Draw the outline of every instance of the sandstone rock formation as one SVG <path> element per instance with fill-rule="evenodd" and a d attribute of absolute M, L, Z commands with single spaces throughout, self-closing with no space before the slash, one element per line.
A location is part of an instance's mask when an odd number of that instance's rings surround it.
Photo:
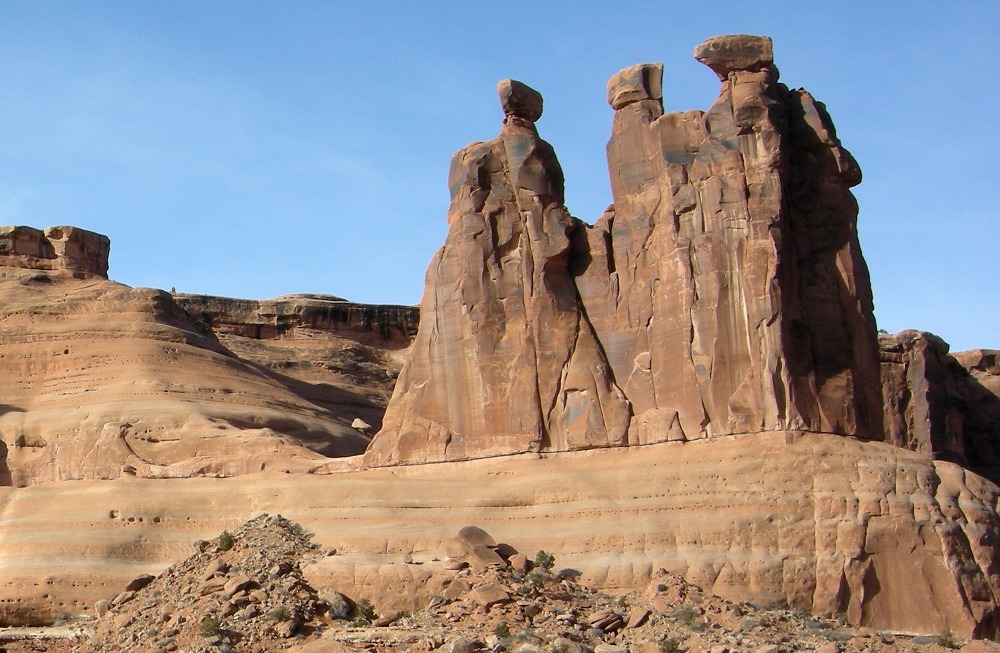
<path fill-rule="evenodd" d="M 769 40 L 745 35 L 710 39 L 695 54 L 724 80 L 720 97 L 708 112 L 662 113 L 662 67 L 645 63 L 621 71 L 607 85 L 615 120 L 608 152 L 615 203 L 592 228 L 569 214 L 563 203 L 563 171 L 534 126 L 543 111 L 540 94 L 510 79 L 498 87 L 505 119 L 499 138 L 465 148 L 452 159 L 448 239 L 428 271 L 421 326 L 380 432 L 363 457 L 365 423 L 378 428 L 387 361 L 404 351 L 413 316 L 406 309 L 347 306 L 333 299 L 301 296 L 262 302 L 184 296 L 107 282 L 107 239 L 74 229 L 0 228 L 0 487 L 0 615 L 92 613 L 131 580 L 163 592 L 149 577 L 190 553 L 190 544 L 267 510 L 294 517 L 336 551 L 301 569 L 310 588 L 373 597 L 388 614 L 453 600 L 449 616 L 460 620 L 469 606 L 518 614 L 499 578 L 476 584 L 461 574 L 529 565 L 511 549 L 552 551 L 571 577 L 608 591 L 639 591 L 667 570 L 723 600 L 777 602 L 882 629 L 988 635 L 1000 627 L 1000 487 L 984 479 L 1000 467 L 1000 369 L 995 352 L 982 350 L 949 356 L 944 342 L 915 332 L 884 338 L 880 374 L 867 277 L 854 226 L 857 210 L 849 189 L 861 174 L 837 139 L 823 105 L 778 83 Z M 658 589 L 649 615 L 617 615 L 598 605 L 583 623 L 608 627 L 661 621 L 669 608 Z M 254 602 L 216 568 L 209 587 L 239 612 Z M 132 636 L 131 625 L 153 628 L 152 614 L 132 614 L 107 629 L 108 642 Z M 883 423 L 879 383 L 888 407 Z"/>
<path fill-rule="evenodd" d="M 948 343 L 933 334 L 909 330 L 894 335 L 880 334 L 882 380 L 886 441 L 896 445 L 925 453 L 939 459 L 953 461 L 1000 484 L 1000 366 L 997 362 L 1000 351 L 976 350 L 950 355 Z"/>
<path fill-rule="evenodd" d="M 325 465 L 329 457 L 362 453 L 370 438 L 349 425 L 357 417 L 378 425 L 391 382 L 380 348 L 358 342 L 361 325 L 334 338 L 317 323 L 307 339 L 254 347 L 237 335 L 226 336 L 228 347 L 205 325 L 195 320 L 165 291 L 129 288 L 106 280 L 108 238 L 69 226 L 44 230 L 17 227 L 0 229 L 0 343 L 0 379 L 0 484 L 22 486 L 41 482 L 126 475 L 165 477 L 205 474 L 225 476 L 272 468 L 306 471 Z M 297 365 L 294 357 L 303 351 L 317 364 Z M 310 306 L 323 302 L 289 300 L 281 306 Z M 341 305 L 350 320 L 358 309 Z M 251 351 L 244 359 L 234 354 L 235 349 Z"/>
<path fill-rule="evenodd" d="M 608 83 L 608 100 L 616 110 L 607 154 L 615 203 L 592 228 L 570 216 L 563 204 L 563 175 L 551 147 L 539 138 L 533 122 L 541 113 L 541 97 L 519 82 L 501 81 L 500 94 L 506 117 L 498 139 L 473 144 L 452 157 L 448 238 L 428 269 L 421 328 L 388 409 L 383 427 L 365 458 L 372 465 L 453 460 L 525 451 L 559 451 L 700 438 L 765 430 L 798 429 L 879 439 L 882 435 L 877 343 L 868 276 L 856 236 L 857 205 L 848 189 L 860 181 L 860 169 L 840 143 L 823 106 L 804 91 L 790 91 L 778 82 L 768 38 L 739 35 L 708 40 L 695 54 L 724 80 L 719 98 L 708 112 L 662 113 L 661 65 L 641 64 L 622 71 Z"/>
<path fill-rule="evenodd" d="M 217 334 L 231 334 L 259 340 L 286 339 L 304 339 L 337 332 L 348 332 L 353 340 L 383 347 L 408 347 L 417 330 L 419 313 L 416 307 L 360 304 L 332 296 L 299 294 L 282 296 L 269 300 L 251 300 L 191 294 L 175 294 L 173 299 L 192 316 L 204 323 Z"/>
<path fill-rule="evenodd" d="M 107 277 L 110 239 L 106 236 L 71 226 L 48 227 L 45 231 L 25 226 L 2 226 L 0 232 L 0 265 L 43 270 L 64 270 Z"/>
<path fill-rule="evenodd" d="M 329 475 L 261 473 L 232 478 L 136 479 L 45 484 L 21 489 L 0 488 L 0 567 L 5 570 L 0 589 L 0 610 L 19 608 L 47 612 L 90 613 L 98 599 L 111 598 L 140 573 L 157 573 L 190 554 L 192 541 L 217 535 L 262 512 L 280 512 L 316 534 L 314 540 L 337 551 L 303 568 L 307 581 L 318 590 L 332 589 L 353 597 L 369 597 L 383 613 L 424 608 L 455 572 L 444 554 L 471 555 L 451 549 L 456 532 L 476 523 L 494 538 L 532 556 L 540 548 L 555 555 L 557 567 L 579 570 L 582 584 L 612 592 L 644 589 L 660 567 L 680 575 L 709 594 L 768 605 L 781 602 L 817 613 L 846 614 L 851 623 L 916 633 L 987 634 L 996 624 L 997 571 L 1000 488 L 954 465 L 888 444 L 820 434 L 772 432 L 739 437 L 544 456 L 512 456 L 445 465 L 417 465 Z"/>
<path fill-rule="evenodd" d="M 579 226 L 563 206 L 563 175 L 550 145 L 539 138 L 533 122 L 541 113 L 541 98 L 524 84 L 508 80 L 500 84 L 506 118 L 499 138 L 472 145 L 453 156 L 449 180 L 452 191 L 448 240 L 431 262 L 422 309 L 422 325 L 383 422 L 387 425 L 369 452 L 372 463 L 421 462 L 544 450 L 559 450 L 625 444 L 629 416 L 627 400 L 614 382 L 599 343 L 581 305 L 571 269 L 572 232 Z"/>

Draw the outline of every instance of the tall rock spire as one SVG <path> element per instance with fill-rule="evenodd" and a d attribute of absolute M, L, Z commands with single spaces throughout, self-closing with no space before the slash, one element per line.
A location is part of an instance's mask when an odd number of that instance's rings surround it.
<path fill-rule="evenodd" d="M 848 188 L 860 182 L 860 171 L 851 155 L 841 147 L 825 109 L 804 91 L 790 91 L 778 81 L 769 37 L 736 35 L 711 38 L 695 50 L 695 56 L 723 79 L 719 97 L 709 110 L 662 114 L 659 65 L 645 64 L 624 70 L 609 81 L 609 101 L 616 110 L 608 152 L 614 207 L 595 225 L 591 249 L 606 243 L 606 269 L 588 270 L 578 282 L 581 295 L 617 378 L 634 408 L 630 440 L 690 439 L 764 430 L 796 429 L 880 438 L 882 433 L 877 341 L 868 273 L 856 238 L 857 205 Z"/>
<path fill-rule="evenodd" d="M 582 225 L 568 214 L 563 204 L 564 182 L 562 170 L 551 146 L 539 138 L 534 122 L 542 113 L 542 97 L 520 81 L 504 80 L 497 87 L 506 119 L 498 139 L 470 145 L 453 156 L 449 178 L 451 197 L 448 238 L 429 266 L 421 309 L 421 324 L 410 359 L 402 372 L 383 422 L 385 426 L 368 449 L 369 464 L 406 463 L 625 444 L 629 417 L 628 402 L 611 378 L 605 357 L 582 310 L 570 270 L 572 233 Z"/>
<path fill-rule="evenodd" d="M 856 237 L 857 205 L 848 188 L 860 182 L 858 165 L 840 143 L 823 106 L 804 91 L 790 91 L 778 81 L 769 37 L 739 35 L 710 38 L 694 54 L 723 80 L 720 95 L 710 110 L 663 114 L 661 64 L 638 64 L 611 78 L 607 98 L 615 112 L 607 150 L 614 204 L 592 228 L 569 215 L 563 204 L 563 175 L 552 148 L 539 138 L 534 123 L 542 114 L 542 96 L 519 82 L 505 79 L 498 87 L 505 118 L 499 138 L 463 148 L 451 161 L 449 235 L 429 267 L 418 336 L 366 461 L 373 465 L 451 460 L 504 454 L 629 445 L 784 429 L 882 438 L 878 348 L 868 274 Z"/>

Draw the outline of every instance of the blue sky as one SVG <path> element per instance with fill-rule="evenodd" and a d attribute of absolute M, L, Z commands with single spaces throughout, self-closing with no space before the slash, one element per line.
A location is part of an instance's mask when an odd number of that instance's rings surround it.
<path fill-rule="evenodd" d="M 707 108 L 719 92 L 715 75 L 692 59 L 692 48 L 710 35 L 741 32 L 771 35 L 783 81 L 826 103 L 845 145 L 860 162 L 866 179 L 859 188 L 861 244 L 871 270 L 879 326 L 892 332 L 911 327 L 937 333 L 958 349 L 1000 347 L 998 291 L 1000 208 L 990 203 L 998 166 L 1000 2 L 681 3 L 259 2 L 0 2 L 0 224 L 75 225 L 105 233 L 112 239 L 111 278 L 130 285 L 255 299 L 296 292 L 326 293 L 368 303 L 417 303 L 430 257 L 445 238 L 448 157 L 469 142 L 495 137 L 502 118 L 494 91 L 497 80 L 513 76 L 540 90 L 546 99 L 539 131 L 556 148 L 567 177 L 567 204 L 573 214 L 591 223 L 610 201 L 604 150 L 612 118 L 604 97 L 607 78 L 625 66 L 650 60 L 665 63 L 665 109 Z"/>

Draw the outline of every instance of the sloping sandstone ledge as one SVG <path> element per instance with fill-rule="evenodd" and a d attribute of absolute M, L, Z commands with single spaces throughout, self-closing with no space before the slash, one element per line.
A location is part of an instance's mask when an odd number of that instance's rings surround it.
<path fill-rule="evenodd" d="M 996 541 L 998 487 L 955 465 L 881 443 L 797 432 L 771 432 L 693 442 L 543 456 L 533 455 L 437 465 L 374 469 L 326 476 L 264 473 L 224 479 L 73 481 L 0 491 L 0 611 L 21 608 L 73 613 L 91 611 L 96 600 L 115 595 L 135 574 L 159 570 L 189 554 L 192 540 L 213 536 L 261 512 L 279 512 L 316 533 L 315 541 L 339 551 L 309 570 L 313 585 L 334 587 L 352 596 L 372 596 L 379 608 L 424 606 L 447 575 L 439 560 L 448 539 L 462 526 L 473 523 L 528 554 L 542 548 L 555 554 L 558 566 L 580 570 L 584 582 L 610 589 L 642 588 L 658 567 L 685 574 L 688 580 L 722 597 L 789 604 L 822 613 L 846 612 L 850 622 L 911 632 L 981 634 L 993 627 L 1000 579 L 1000 550 Z"/>

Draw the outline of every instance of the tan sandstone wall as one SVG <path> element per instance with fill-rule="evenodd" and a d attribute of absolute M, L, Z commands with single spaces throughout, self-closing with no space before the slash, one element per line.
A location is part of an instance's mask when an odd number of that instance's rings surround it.
<path fill-rule="evenodd" d="M 224 479 L 77 481 L 0 491 L 0 610 L 23 606 L 70 612 L 91 610 L 95 600 L 112 596 L 137 573 L 158 570 L 190 553 L 193 540 L 214 536 L 261 512 L 279 512 L 317 533 L 314 540 L 339 552 L 308 571 L 314 583 L 356 596 L 372 596 L 380 608 L 421 606 L 440 590 L 446 541 L 465 525 L 477 524 L 522 552 L 552 551 L 559 567 L 580 570 L 583 580 L 611 590 L 644 587 L 654 570 L 663 567 L 720 596 L 766 603 L 781 601 L 818 612 L 846 612 L 851 621 L 879 628 L 934 633 L 948 629 L 963 636 L 986 630 L 995 613 L 1000 555 L 996 545 L 998 488 L 954 465 L 892 446 L 840 437 L 786 432 L 537 457 L 509 457 L 455 464 L 388 468 L 323 476 L 267 473 Z"/>

